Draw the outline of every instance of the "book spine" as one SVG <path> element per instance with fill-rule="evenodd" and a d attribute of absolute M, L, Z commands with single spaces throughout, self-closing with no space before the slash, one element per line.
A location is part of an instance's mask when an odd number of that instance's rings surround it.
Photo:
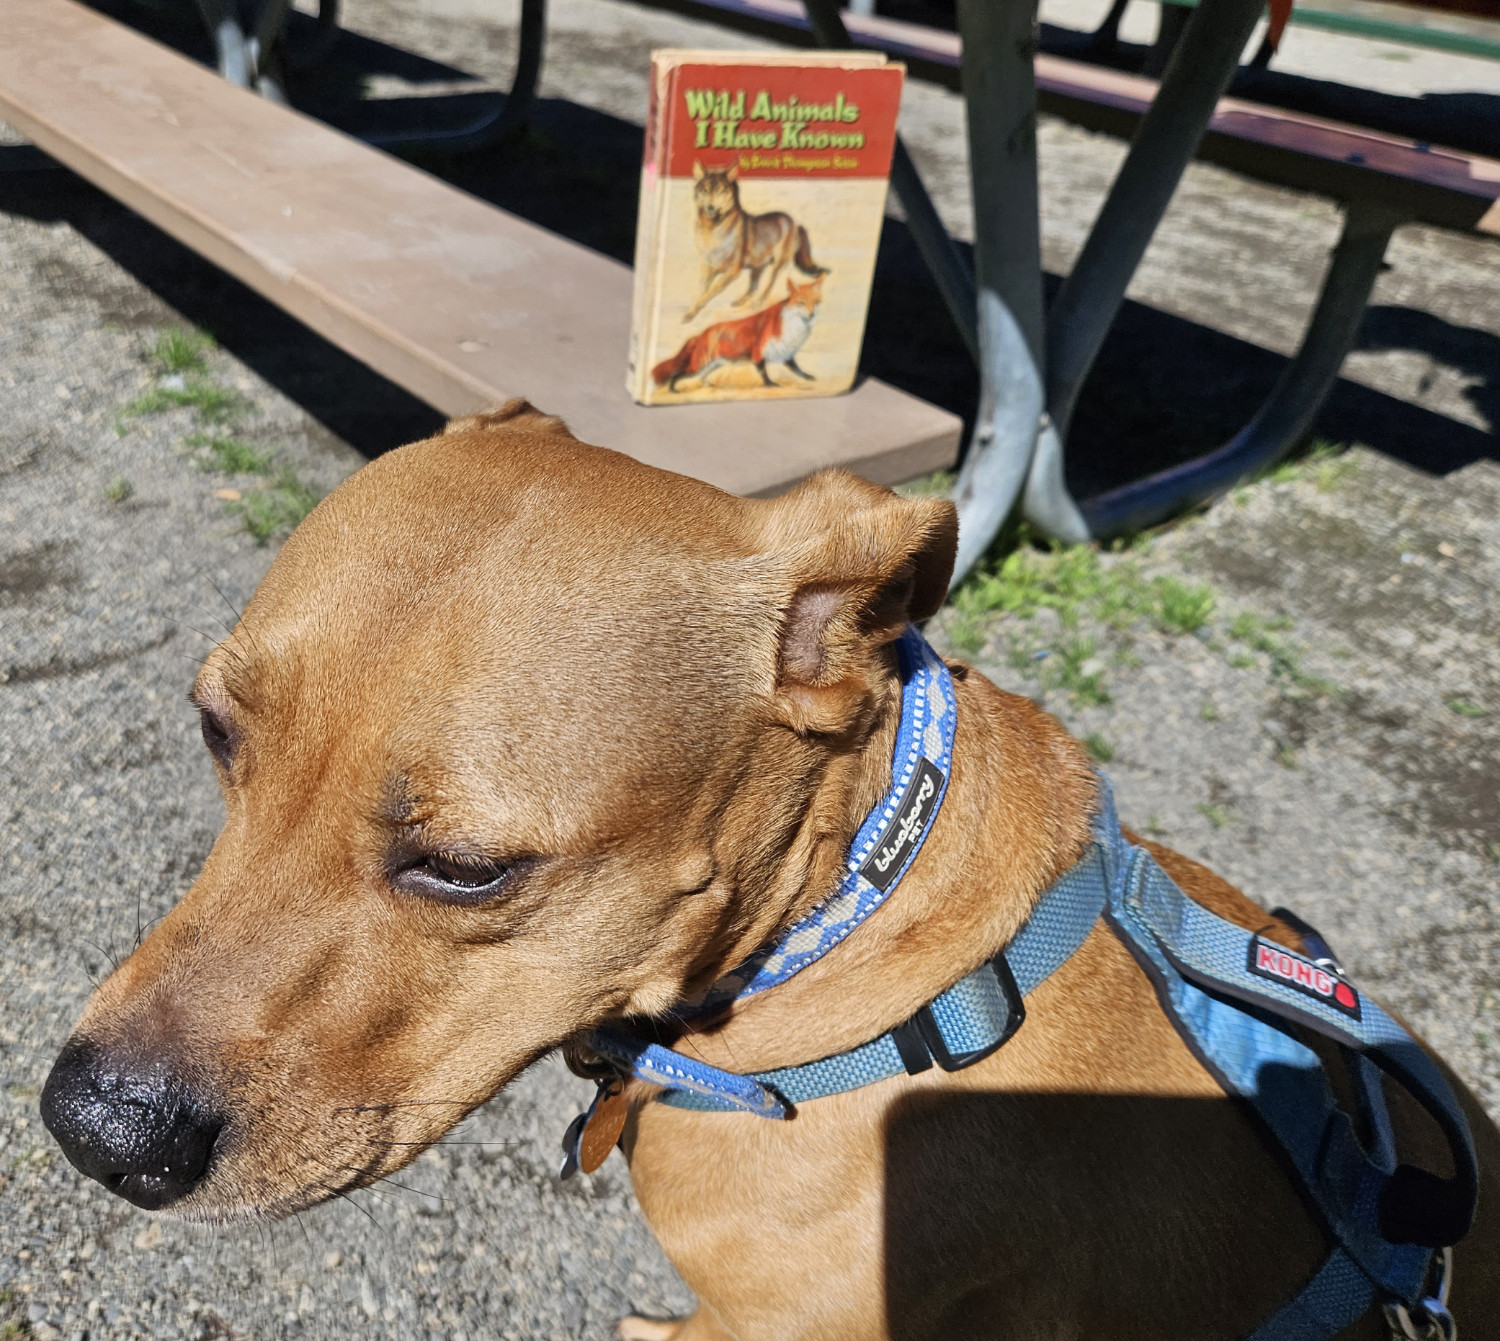
<path fill-rule="evenodd" d="M 669 126 L 674 63 L 652 59 L 637 229 L 631 329 L 631 351 L 627 374 L 627 390 L 634 400 L 646 404 L 651 392 L 650 351 L 654 348 L 661 304 L 661 262 L 665 221 L 665 173 L 670 142 Z"/>

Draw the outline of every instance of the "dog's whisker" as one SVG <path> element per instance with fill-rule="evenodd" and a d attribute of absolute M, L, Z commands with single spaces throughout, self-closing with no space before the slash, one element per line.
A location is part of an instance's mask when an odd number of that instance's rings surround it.
<path fill-rule="evenodd" d="M 369 1209 L 358 1202 L 350 1192 L 334 1190 L 332 1195 L 348 1204 L 363 1215 L 379 1230 L 384 1233 L 388 1231 L 386 1226 L 382 1225 Z"/>
<path fill-rule="evenodd" d="M 234 616 L 237 624 L 243 619 L 242 611 L 236 607 L 216 581 L 204 571 L 200 570 L 198 575 L 210 585 L 224 602 Z"/>
<path fill-rule="evenodd" d="M 414 1195 L 425 1197 L 445 1205 L 449 1203 L 449 1198 L 408 1185 L 400 1183 L 387 1177 L 380 1180 L 382 1186 L 390 1186 Z"/>
<path fill-rule="evenodd" d="M 418 1146 L 430 1148 L 447 1146 L 511 1147 L 522 1143 L 513 1140 L 501 1141 L 463 1140 L 409 1141 L 397 1141 L 372 1139 L 366 1143 L 373 1145 L 400 1147 L 407 1146 Z"/>
<path fill-rule="evenodd" d="M 382 1177 L 377 1180 L 379 1186 L 388 1186 L 415 1195 L 428 1198 L 442 1204 L 448 1204 L 449 1198 L 398 1182 L 389 1177 Z M 368 1169 L 349 1164 L 336 1166 L 365 1176 L 369 1173 Z M 362 1190 L 376 1192 L 376 1184 L 371 1184 Z"/>
<path fill-rule="evenodd" d="M 197 602 L 193 602 L 192 608 L 200 614 L 205 615 L 224 631 L 225 637 L 232 636 L 233 628 L 229 625 L 214 611 Z"/>
<path fill-rule="evenodd" d="M 112 950 L 84 938 L 80 938 L 85 944 L 109 960 L 114 970 L 118 970 L 120 962 Z"/>
<path fill-rule="evenodd" d="M 179 627 L 188 629 L 216 646 L 220 644 L 222 640 L 217 635 L 211 635 L 185 620 L 166 614 L 165 618 Z"/>

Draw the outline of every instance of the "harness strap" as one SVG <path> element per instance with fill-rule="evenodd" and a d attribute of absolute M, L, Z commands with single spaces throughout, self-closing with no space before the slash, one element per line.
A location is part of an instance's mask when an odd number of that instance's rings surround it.
<path fill-rule="evenodd" d="M 1335 1247 L 1313 1278 L 1289 1301 L 1248 1337 L 1246 1341 L 1325 1341 L 1338 1335 L 1367 1312 L 1375 1302 L 1376 1292 L 1373 1282 L 1342 1247 Z"/>
<path fill-rule="evenodd" d="M 1353 988 L 1330 955 L 1321 963 L 1287 951 L 1217 916 L 1186 896 L 1147 852 L 1124 843 L 1107 796 L 1099 818 L 1111 889 L 1107 920 L 1153 981 L 1164 1010 L 1192 1051 L 1228 1093 L 1245 1098 L 1290 1160 L 1340 1247 L 1382 1295 L 1415 1305 L 1432 1261 L 1431 1247 L 1456 1241 L 1468 1227 L 1477 1193 L 1477 1173 L 1466 1119 L 1447 1081 L 1407 1033 L 1379 1005 Z M 1373 1064 L 1394 1077 L 1431 1113 L 1449 1140 L 1456 1175 L 1448 1181 L 1407 1165 L 1399 1172 Z M 1318 1055 L 1288 1032 L 1300 1024 L 1335 1040 L 1356 1055 L 1355 1078 L 1362 1104 L 1377 1118 L 1369 1150 L 1361 1145 L 1349 1117 L 1337 1105 Z"/>

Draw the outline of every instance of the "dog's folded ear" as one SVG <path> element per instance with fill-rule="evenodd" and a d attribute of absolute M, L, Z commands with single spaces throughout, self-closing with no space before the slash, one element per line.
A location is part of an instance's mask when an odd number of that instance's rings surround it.
<path fill-rule="evenodd" d="M 942 607 L 957 546 L 957 515 L 952 502 L 934 499 L 909 499 L 843 471 L 826 471 L 767 505 L 765 540 L 777 577 L 781 607 L 777 699 L 790 725 L 802 732 L 837 733 L 848 729 L 869 698 L 882 664 L 881 649 L 896 639 L 908 622 L 925 619 Z"/>
<path fill-rule="evenodd" d="M 497 408 L 450 420 L 443 429 L 443 434 L 447 435 L 488 430 L 508 425 L 536 432 L 560 433 L 571 438 L 572 434 L 562 419 L 538 410 L 523 398 L 513 398 Z"/>

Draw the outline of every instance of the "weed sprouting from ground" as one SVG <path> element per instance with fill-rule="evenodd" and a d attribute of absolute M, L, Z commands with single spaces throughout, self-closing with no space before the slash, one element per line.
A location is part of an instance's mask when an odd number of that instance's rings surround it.
<path fill-rule="evenodd" d="M 1195 633 L 1206 624 L 1216 607 L 1216 597 L 1208 585 L 1186 583 L 1170 577 L 1161 577 L 1154 582 L 1157 622 L 1164 631 L 1187 634 Z"/>
<path fill-rule="evenodd" d="M 130 419 L 177 409 L 190 409 L 200 424 L 220 431 L 190 433 L 183 442 L 201 471 L 232 475 L 271 476 L 243 496 L 238 489 L 218 491 L 245 531 L 260 545 L 291 531 L 319 500 L 319 494 L 289 467 L 278 468 L 274 453 L 258 449 L 233 434 L 251 407 L 246 397 L 213 381 L 207 355 L 214 341 L 201 331 L 179 329 L 162 330 L 149 354 L 157 374 L 154 384 L 123 409 L 116 423 L 117 432 L 127 433 Z"/>
<path fill-rule="evenodd" d="M 250 493 L 241 501 L 230 504 L 227 510 L 239 517 L 245 530 L 261 546 L 277 536 L 290 533 L 320 500 L 317 492 L 304 482 L 292 470 L 283 470 L 274 481 Z"/>
<path fill-rule="evenodd" d="M 188 446 L 198 450 L 197 462 L 200 470 L 236 474 L 270 474 L 273 468 L 273 457 L 271 453 L 261 452 L 233 436 L 220 436 L 198 433 L 189 436 L 185 441 Z"/>
<path fill-rule="evenodd" d="M 1304 454 L 1297 458 L 1281 462 L 1270 468 L 1260 477 L 1274 484 L 1294 483 L 1304 479 L 1310 480 L 1319 492 L 1332 492 L 1353 473 L 1356 467 L 1345 446 L 1320 439 L 1315 441 Z"/>
<path fill-rule="evenodd" d="M 177 408 L 192 408 L 207 423 L 227 423 L 244 409 L 244 400 L 237 392 L 197 378 L 182 379 L 180 385 L 163 384 L 149 389 L 126 407 L 123 413 L 126 418 L 154 414 Z"/>
<path fill-rule="evenodd" d="M 1108 740 L 1096 732 L 1083 737 L 1083 743 L 1095 760 L 1102 763 L 1108 763 L 1114 760 L 1116 753 L 1114 748 Z"/>
<path fill-rule="evenodd" d="M 1102 706 L 1113 701 L 1103 686 L 1102 670 L 1095 655 L 1096 648 L 1093 638 L 1080 637 L 1064 642 L 1058 647 L 1055 673 L 1058 686 L 1070 693 L 1076 703 L 1082 706 Z"/>
<path fill-rule="evenodd" d="M 106 485 L 104 489 L 105 496 L 111 503 L 118 504 L 125 502 L 134 495 L 134 488 L 130 481 L 123 476 L 115 476 Z"/>
<path fill-rule="evenodd" d="M 1198 805 L 1197 809 L 1210 823 L 1216 829 L 1220 829 L 1233 822 L 1233 816 L 1223 807 L 1217 804 L 1206 803 Z"/>
<path fill-rule="evenodd" d="M 197 330 L 176 328 L 161 332 L 152 350 L 152 359 L 165 374 L 202 373 L 206 371 L 206 351 L 213 347 L 213 341 L 206 333 Z"/>
<path fill-rule="evenodd" d="M 1486 715 L 1486 709 L 1482 706 L 1464 698 L 1455 696 L 1444 698 L 1445 705 L 1455 714 L 1467 718 L 1478 718 Z"/>
<path fill-rule="evenodd" d="M 937 470 L 926 475 L 896 486 L 896 492 L 905 497 L 917 498 L 928 497 L 949 497 L 957 477 L 957 472 L 950 470 Z"/>
<path fill-rule="evenodd" d="M 1134 632 L 1144 625 L 1170 637 L 1195 636 L 1236 668 L 1249 669 L 1264 664 L 1272 678 L 1304 694 L 1336 693 L 1336 686 L 1304 669 L 1294 644 L 1274 635 L 1291 627 L 1291 622 L 1242 613 L 1225 624 L 1218 596 L 1211 585 L 1168 574 L 1151 575 L 1142 569 L 1150 542 L 1108 554 L 1091 545 L 1041 547 L 1022 527 L 1011 550 L 982 562 L 952 596 L 946 631 L 957 649 L 971 656 L 982 651 L 991 634 L 1005 628 L 1009 663 L 1046 689 L 1065 689 L 1077 706 L 1099 706 L 1112 701 L 1102 674 L 1106 660 L 1124 670 L 1141 663 L 1131 650 Z M 1034 620 L 1043 611 L 1052 612 L 1055 632 L 1043 635 Z M 1224 634 L 1240 647 L 1230 651 L 1222 640 Z M 1212 707 L 1204 708 L 1203 720 L 1214 720 Z M 1107 640 L 1102 654 L 1093 633 Z"/>
<path fill-rule="evenodd" d="M 1292 621 L 1282 618 L 1266 620 L 1250 612 L 1242 612 L 1233 620 L 1228 631 L 1231 638 L 1266 656 L 1271 674 L 1313 694 L 1331 694 L 1337 692 L 1337 686 L 1327 680 L 1302 669 L 1298 652 L 1287 642 L 1272 635 L 1290 628 Z M 1254 658 L 1242 658 L 1241 662 L 1231 655 L 1230 664 L 1255 664 Z"/>

